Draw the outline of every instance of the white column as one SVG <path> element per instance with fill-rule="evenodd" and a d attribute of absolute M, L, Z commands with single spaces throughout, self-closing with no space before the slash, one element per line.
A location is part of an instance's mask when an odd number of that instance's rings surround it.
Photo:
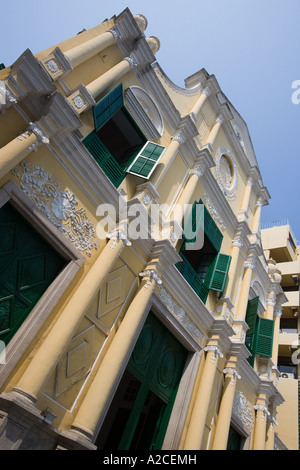
<path fill-rule="evenodd" d="M 215 140 L 220 129 L 224 121 L 224 119 L 222 116 L 218 116 L 216 119 L 212 129 L 211 129 L 210 133 L 206 142 L 206 145 L 210 145 L 213 147 Z"/>
<path fill-rule="evenodd" d="M 206 101 L 209 96 L 210 96 L 211 92 L 209 87 L 206 87 L 202 92 L 199 98 L 194 105 L 191 111 L 191 113 L 193 116 L 195 120 L 197 120 L 202 107 Z"/>
<path fill-rule="evenodd" d="M 29 129 L 24 132 L 0 149 L 0 179 L 4 176 L 18 164 L 28 155 L 33 151 L 36 151 L 41 144 L 48 144 L 49 140 L 40 127 L 37 123 L 30 123 Z"/>
<path fill-rule="evenodd" d="M 261 212 L 263 204 L 263 202 L 261 198 L 259 198 L 256 203 L 255 209 L 252 222 L 251 229 L 253 233 L 257 233 L 259 230 L 260 224 Z"/>
<path fill-rule="evenodd" d="M 114 44 L 119 37 L 117 31 L 113 29 L 104 33 L 103 33 L 98 36 L 87 41 L 63 53 L 67 58 L 72 66 L 74 68 L 97 54 L 108 47 Z"/>
<path fill-rule="evenodd" d="M 131 54 L 116 65 L 103 74 L 99 77 L 87 85 L 86 88 L 93 98 L 96 100 L 99 95 L 112 85 L 118 80 L 120 79 L 133 68 L 136 64 L 135 60 Z"/>

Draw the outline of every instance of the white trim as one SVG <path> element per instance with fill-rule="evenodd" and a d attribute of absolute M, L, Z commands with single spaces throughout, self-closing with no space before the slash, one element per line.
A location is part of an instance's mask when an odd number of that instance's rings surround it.
<path fill-rule="evenodd" d="M 164 129 L 164 122 L 160 111 L 157 105 L 146 91 L 140 87 L 136 86 L 132 86 L 124 91 L 124 104 L 133 116 L 140 128 L 144 131 L 146 135 L 153 139 L 158 139 L 163 135 Z"/>

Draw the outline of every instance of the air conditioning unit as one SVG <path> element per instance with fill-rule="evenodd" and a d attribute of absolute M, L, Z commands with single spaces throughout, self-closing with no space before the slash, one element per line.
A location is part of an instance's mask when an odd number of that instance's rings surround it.
<path fill-rule="evenodd" d="M 281 378 L 283 378 L 294 379 L 295 377 L 293 373 L 281 373 Z"/>

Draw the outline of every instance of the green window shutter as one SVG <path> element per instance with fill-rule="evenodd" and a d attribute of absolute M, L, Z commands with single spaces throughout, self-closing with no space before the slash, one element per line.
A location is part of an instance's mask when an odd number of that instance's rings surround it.
<path fill-rule="evenodd" d="M 94 118 L 95 130 L 98 131 L 102 126 L 108 122 L 111 118 L 123 105 L 123 87 L 121 83 L 96 104 L 93 110 Z"/>
<path fill-rule="evenodd" d="M 194 269 L 187 260 L 181 252 L 180 255 L 183 260 L 175 265 L 182 275 L 200 298 L 205 305 L 208 295 L 208 291 L 203 282 L 198 275 Z"/>
<path fill-rule="evenodd" d="M 231 260 L 231 256 L 226 255 L 219 253 L 214 260 L 208 269 L 204 282 L 204 286 L 208 289 L 213 290 L 220 292 L 224 292 L 226 282 L 230 264 Z"/>
<path fill-rule="evenodd" d="M 220 251 L 223 239 L 223 236 L 221 232 L 214 221 L 206 207 L 204 205 L 204 231 L 206 235 L 217 252 L 219 252 Z"/>
<path fill-rule="evenodd" d="M 193 237 L 194 234 L 197 234 L 201 226 L 204 228 L 204 232 L 207 237 L 216 251 L 216 253 L 220 251 L 223 239 L 223 235 L 212 218 L 209 212 L 201 200 L 199 202 L 195 201 L 193 205 L 191 213 L 187 223 L 184 229 L 183 239 L 191 243 L 195 242 L 196 236 Z M 204 209 L 204 213 L 202 213 L 200 207 Z"/>
<path fill-rule="evenodd" d="M 202 208 L 204 207 L 202 204 L 195 201 L 192 207 L 191 213 L 189 217 L 185 227 L 184 228 L 183 238 L 186 242 L 190 243 L 194 243 L 201 226 L 203 227 L 203 215 Z"/>
<path fill-rule="evenodd" d="M 273 339 L 274 327 L 274 322 L 275 321 L 263 318 L 259 318 L 256 325 L 255 337 L 253 349 L 253 355 L 257 354 L 268 357 L 272 356 Z"/>
<path fill-rule="evenodd" d="M 141 150 L 127 169 L 127 173 L 133 174 L 144 178 L 149 179 L 160 159 L 165 150 L 165 147 L 148 141 Z"/>
<path fill-rule="evenodd" d="M 208 290 L 205 286 L 203 281 L 202 283 L 198 294 L 203 303 L 205 304 L 208 296 Z"/>
<path fill-rule="evenodd" d="M 255 331 L 258 309 L 259 301 L 259 297 L 255 297 L 255 298 L 248 301 L 248 305 L 246 315 L 246 322 L 249 327 L 247 331 L 247 336 L 253 335 Z"/>
<path fill-rule="evenodd" d="M 104 172 L 108 177 L 113 184 L 117 187 L 120 185 L 126 175 L 126 174 L 118 163 L 105 146 L 101 141 L 96 132 L 91 132 L 82 142 L 93 157 L 99 166 Z"/>

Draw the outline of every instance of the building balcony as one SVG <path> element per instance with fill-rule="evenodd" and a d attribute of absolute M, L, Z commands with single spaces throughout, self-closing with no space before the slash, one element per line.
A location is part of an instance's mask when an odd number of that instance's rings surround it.
<path fill-rule="evenodd" d="M 261 230 L 262 244 L 264 251 L 268 251 L 268 258 L 272 258 L 278 263 L 283 263 L 297 261 L 297 255 L 296 251 L 297 247 L 297 241 L 294 236 L 288 221 L 283 221 L 281 222 L 275 223 L 270 226 L 265 225 Z"/>
<path fill-rule="evenodd" d="M 299 307 L 300 304 L 299 299 L 299 290 L 295 291 L 285 291 L 285 294 L 287 298 L 287 303 L 286 301 L 283 305 L 283 307 L 288 307 L 290 308 L 295 307 Z"/>
<path fill-rule="evenodd" d="M 278 340 L 279 344 L 279 347 L 285 347 L 285 346 L 289 347 L 293 345 L 295 345 L 299 343 L 297 331 L 291 330 L 290 332 L 286 331 L 281 332 L 280 331 Z"/>
<path fill-rule="evenodd" d="M 300 277 L 300 261 L 298 260 L 299 261 L 294 261 L 279 263 L 277 263 L 277 267 L 280 271 L 282 276 L 282 279 L 281 284 L 283 288 L 290 286 L 290 287 L 295 286 L 299 283 Z"/>

